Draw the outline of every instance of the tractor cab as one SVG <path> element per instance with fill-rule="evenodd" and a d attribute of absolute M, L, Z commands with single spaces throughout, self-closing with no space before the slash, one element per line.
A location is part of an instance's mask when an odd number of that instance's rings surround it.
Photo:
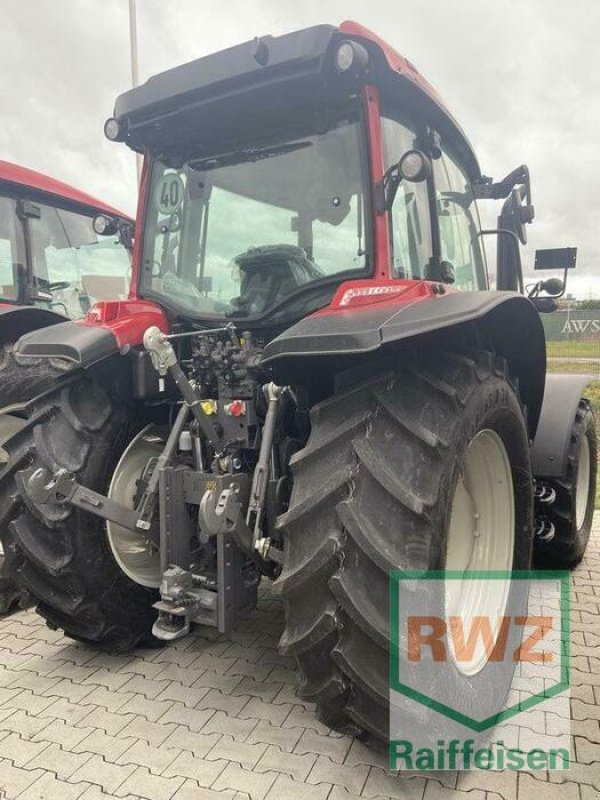
<path fill-rule="evenodd" d="M 483 176 L 469 142 L 435 92 L 411 64 L 362 26 L 347 21 L 338 28 L 323 25 L 276 38 L 266 36 L 165 72 L 121 96 L 104 128 L 107 136 L 146 154 L 133 291 L 181 315 L 211 324 L 217 318 L 245 325 L 291 322 L 330 304 L 340 284 L 371 281 L 360 290 L 369 303 L 405 291 L 405 281 L 424 281 L 467 292 L 487 290 L 490 284 L 482 235 L 477 200 L 507 198 L 499 222 L 498 289 L 522 290 L 519 241 L 525 241 L 524 226 L 533 220 L 528 170 L 522 166 L 498 184 Z M 360 302 L 361 292 L 353 292 L 353 303 Z"/>

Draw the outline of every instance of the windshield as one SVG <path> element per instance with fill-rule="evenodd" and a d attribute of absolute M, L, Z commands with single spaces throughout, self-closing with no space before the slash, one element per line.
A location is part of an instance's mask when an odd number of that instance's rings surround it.
<path fill-rule="evenodd" d="M 39 207 L 39 217 L 29 220 L 33 274 L 35 288 L 53 297 L 47 304 L 55 310 L 76 319 L 82 317 L 92 304 L 100 300 L 117 300 L 127 298 L 130 273 L 130 254 L 117 236 L 98 236 L 93 229 L 93 217 L 42 204 Z"/>
<path fill-rule="evenodd" d="M 291 141 L 188 161 L 179 170 L 154 161 L 147 211 L 144 241 L 142 290 L 159 296 L 197 316 L 261 317 L 299 291 L 345 273 L 356 274 L 367 269 L 359 123 L 343 121 L 324 133 L 300 137 Z"/>

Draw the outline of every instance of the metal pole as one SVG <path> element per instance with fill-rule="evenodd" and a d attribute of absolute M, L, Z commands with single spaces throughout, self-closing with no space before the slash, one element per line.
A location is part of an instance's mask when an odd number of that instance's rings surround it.
<path fill-rule="evenodd" d="M 137 37 L 137 25 L 136 0 L 129 0 L 129 17 L 130 39 L 131 73 L 132 86 L 135 87 L 139 85 L 138 52 Z M 136 154 L 136 164 L 138 187 L 141 179 L 142 160 L 140 154 Z"/>

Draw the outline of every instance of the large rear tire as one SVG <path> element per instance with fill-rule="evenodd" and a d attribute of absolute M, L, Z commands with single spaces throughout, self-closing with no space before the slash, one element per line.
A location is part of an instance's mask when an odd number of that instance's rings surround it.
<path fill-rule="evenodd" d="M 99 385 L 81 374 L 67 378 L 66 384 L 38 397 L 28 408 L 29 417 L 20 433 L 9 444 L 9 465 L 4 471 L 0 487 L 0 526 L 9 563 L 20 584 L 36 601 L 38 610 L 52 628 L 61 628 L 72 638 L 96 643 L 115 650 L 129 650 L 139 643 L 152 641 L 151 628 L 156 615 L 152 607 L 157 592 L 130 580 L 117 565 L 108 542 L 105 524 L 101 519 L 73 507 L 34 503 L 27 490 L 27 477 L 40 467 L 53 473 L 62 468 L 72 472 L 84 486 L 106 493 L 117 461 L 138 429 L 127 408 L 111 399 Z M 60 376 L 56 368 L 44 367 L 48 386 Z"/>
<path fill-rule="evenodd" d="M 306 447 L 293 458 L 294 485 L 289 509 L 280 521 L 284 536 L 284 567 L 276 584 L 285 601 L 286 625 L 279 647 L 296 658 L 300 674 L 299 695 L 316 704 L 320 720 L 334 729 L 389 739 L 389 573 L 393 570 L 441 570 L 455 566 L 448 557 L 447 544 L 467 450 L 482 432 L 502 443 L 511 475 L 514 531 L 508 569 L 527 570 L 531 564 L 533 488 L 525 414 L 503 362 L 484 352 L 471 357 L 434 353 L 420 354 L 418 363 L 407 363 L 356 387 L 341 390 L 311 410 L 311 433 Z M 475 702 L 484 702 L 490 688 L 486 665 L 474 676 L 455 670 L 455 691 L 473 695 Z"/>
<path fill-rule="evenodd" d="M 554 536 L 549 542 L 540 539 L 536 542 L 535 557 L 537 565 L 549 568 L 572 569 L 578 565 L 583 558 L 590 536 L 593 522 L 598 464 L 598 446 L 595 417 L 590 402 L 583 398 L 579 404 L 571 432 L 567 462 L 567 474 L 560 480 L 546 481 L 547 487 L 555 492 L 555 501 L 550 504 L 540 503 L 540 511 L 543 518 L 554 526 Z"/>

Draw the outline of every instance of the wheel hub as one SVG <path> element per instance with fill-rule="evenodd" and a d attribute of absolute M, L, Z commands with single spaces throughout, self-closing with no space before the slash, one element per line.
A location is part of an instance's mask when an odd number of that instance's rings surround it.
<path fill-rule="evenodd" d="M 108 540 L 114 557 L 122 571 L 134 582 L 150 588 L 159 588 L 161 579 L 160 553 L 146 531 L 132 531 L 108 521 L 106 525 Z M 144 474 L 150 460 L 157 457 L 163 451 L 164 440 L 158 435 L 154 426 L 149 425 L 134 438 L 122 455 L 113 474 L 108 493 L 109 498 L 125 505 L 130 508 L 134 508 L 134 502 L 139 492 L 138 483 Z"/>

